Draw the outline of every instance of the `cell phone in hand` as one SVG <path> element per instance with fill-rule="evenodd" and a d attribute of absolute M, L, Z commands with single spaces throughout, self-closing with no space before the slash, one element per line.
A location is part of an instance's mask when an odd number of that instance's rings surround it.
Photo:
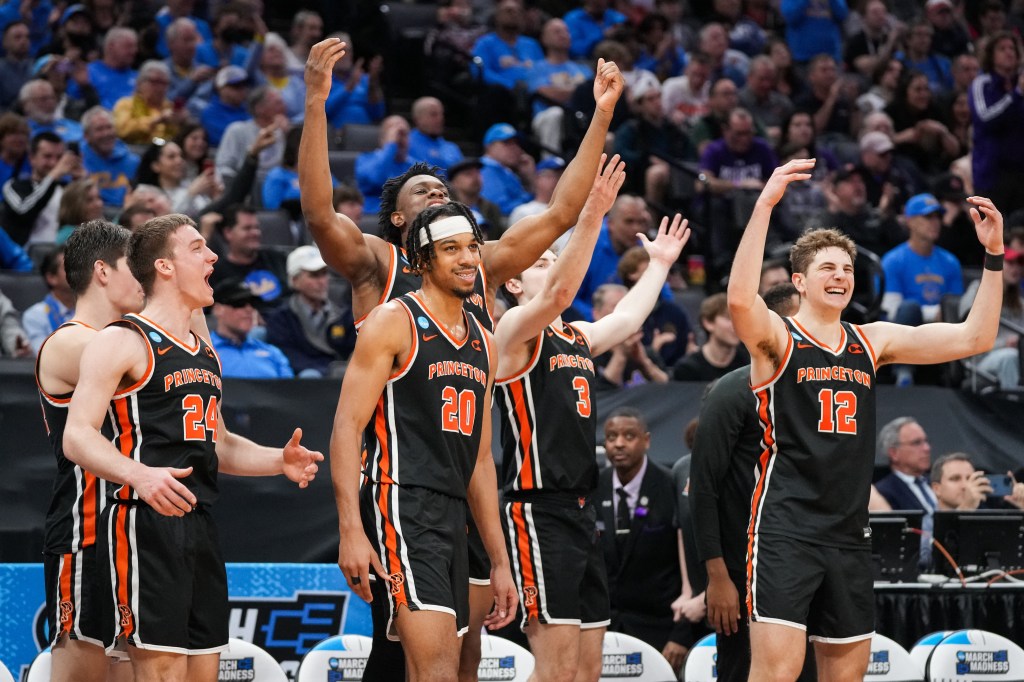
<path fill-rule="evenodd" d="M 1006 474 L 985 473 L 985 477 L 989 480 L 992 490 L 988 497 L 1001 498 L 1011 495 L 1013 491 L 1014 481 L 1012 477 Z"/>
<path fill-rule="evenodd" d="M 74 141 L 67 144 L 67 151 L 68 151 L 76 155 L 81 155 L 80 149 L 80 145 L 78 141 Z"/>

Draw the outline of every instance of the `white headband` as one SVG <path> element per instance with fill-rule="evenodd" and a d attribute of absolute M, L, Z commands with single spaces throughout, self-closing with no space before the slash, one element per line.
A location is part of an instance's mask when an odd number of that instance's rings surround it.
<path fill-rule="evenodd" d="M 430 233 L 433 242 L 438 242 L 442 240 L 456 235 L 468 233 L 473 234 L 472 226 L 467 217 L 460 215 L 443 218 L 430 224 Z M 426 245 L 430 240 L 427 235 L 427 228 L 420 228 L 419 237 L 420 244 Z"/>

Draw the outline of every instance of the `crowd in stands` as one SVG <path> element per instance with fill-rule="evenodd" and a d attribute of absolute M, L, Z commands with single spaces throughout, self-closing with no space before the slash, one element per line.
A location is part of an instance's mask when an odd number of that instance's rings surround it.
<path fill-rule="evenodd" d="M 607 388 L 674 380 L 708 381 L 747 361 L 718 293 L 756 196 L 773 169 L 791 158 L 817 158 L 812 179 L 790 190 L 773 218 L 769 247 L 778 256 L 808 226 L 837 226 L 854 238 L 861 252 L 853 321 L 885 319 L 916 325 L 962 316 L 969 308 L 982 258 L 964 200 L 969 194 L 989 195 L 1007 218 L 1005 325 L 995 350 L 966 364 L 1004 390 L 1019 386 L 1024 250 L 1024 83 L 1023 10 L 1000 0 L 579 0 L 441 0 L 414 64 L 392 60 L 391 38 L 324 22 L 337 14 L 303 9 L 271 31 L 260 0 L 138 2 L 9 0 L 0 5 L 0 268 L 37 278 L 40 296 L 19 310 L 0 294 L 0 352 L 24 357 L 74 310 L 59 268 L 60 246 L 80 222 L 103 216 L 133 227 L 156 215 L 179 211 L 195 218 L 220 255 L 214 279 L 221 292 L 211 318 L 230 376 L 326 376 L 342 370 L 355 333 L 345 283 L 321 264 L 302 222 L 296 161 L 305 107 L 304 63 L 311 45 L 330 33 L 347 41 L 350 50 L 337 64 L 327 109 L 336 207 L 368 231 L 378 231 L 379 194 L 385 181 L 422 161 L 438 166 L 490 238 L 545 206 L 594 109 L 591 81 L 598 58 L 617 62 L 627 82 L 606 146 L 627 161 L 627 186 L 608 216 L 571 317 L 594 319 L 616 301 L 647 267 L 633 237 L 678 210 L 689 218 L 695 234 L 641 335 L 601 360 Z M 949 380 L 898 366 L 890 379 L 900 385 Z M 773 261 L 765 273 L 769 287 L 786 263 Z M 356 146 L 353 131 L 361 128 L 375 138 Z M 399 72 L 425 76 L 416 89 Z"/>

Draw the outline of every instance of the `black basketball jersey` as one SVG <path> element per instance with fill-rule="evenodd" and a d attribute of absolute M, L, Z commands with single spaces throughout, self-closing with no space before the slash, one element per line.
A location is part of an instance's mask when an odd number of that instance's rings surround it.
<path fill-rule="evenodd" d="M 72 320 L 60 326 L 41 345 L 35 365 L 35 376 L 47 435 L 56 458 L 57 470 L 44 529 L 44 551 L 54 554 L 73 553 L 95 544 L 97 521 L 105 505 L 105 482 L 66 458 L 63 451 L 63 440 L 72 392 L 55 395 L 47 393 L 41 386 L 39 359 L 46 344 L 59 330 L 72 326 L 92 327 L 76 320 Z M 110 424 L 105 421 L 100 431 L 106 436 L 110 436 Z"/>
<path fill-rule="evenodd" d="M 486 333 L 474 315 L 465 315 L 468 334 L 459 342 L 432 315 L 414 292 L 396 299 L 408 313 L 413 337 L 410 353 L 403 366 L 388 379 L 365 432 L 364 473 L 371 481 L 427 488 L 452 497 L 464 498 L 478 456 L 483 420 L 490 418 L 488 405 L 484 402 L 489 371 L 493 356 Z"/>
<path fill-rule="evenodd" d="M 862 548 L 869 544 L 867 507 L 874 462 L 875 434 L 875 355 L 859 327 L 843 322 L 841 341 L 836 349 L 830 349 L 812 337 L 794 318 L 785 318 L 790 335 L 780 368 L 768 382 L 754 388 L 758 416 L 763 432 L 748 533 L 780 534 L 813 543 L 843 548 Z"/>
<path fill-rule="evenodd" d="M 131 314 L 112 324 L 132 329 L 147 341 L 150 360 L 146 373 L 133 385 L 115 395 L 108 408 L 108 416 L 113 428 L 114 444 L 123 455 L 149 466 L 182 468 L 193 467 L 192 473 L 180 481 L 196 496 L 198 504 L 211 504 L 216 500 L 218 462 L 215 449 L 219 427 L 219 405 L 221 398 L 221 366 L 215 351 L 205 340 L 194 335 L 192 344 L 177 339 L 159 326 L 140 315 Z M 112 498 L 123 501 L 140 499 L 135 490 L 126 485 L 110 486 Z"/>
<path fill-rule="evenodd" d="M 390 257 L 387 280 L 378 304 L 379 305 L 419 289 L 422 285 L 421 277 L 410 270 L 409 263 L 404 250 L 389 242 Z M 493 331 L 494 324 L 486 305 L 486 278 L 484 270 L 480 265 L 474 287 L 474 292 L 464 303 L 465 309 L 472 314 L 489 332 Z M 365 315 L 355 322 L 356 329 L 360 327 L 365 318 Z"/>
<path fill-rule="evenodd" d="M 502 487 L 506 495 L 521 491 L 537 491 L 569 493 L 578 496 L 587 496 L 595 490 L 598 479 L 595 451 L 597 420 L 591 392 L 595 383 L 595 370 L 588 339 L 568 323 L 563 323 L 561 330 L 549 325 L 540 336 L 527 367 L 512 377 L 500 378 L 496 383 L 501 392 L 497 400 L 501 414 L 502 464 Z"/>

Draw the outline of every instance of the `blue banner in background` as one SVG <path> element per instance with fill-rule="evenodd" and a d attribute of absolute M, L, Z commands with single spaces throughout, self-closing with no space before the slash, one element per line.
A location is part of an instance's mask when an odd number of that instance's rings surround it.
<path fill-rule="evenodd" d="M 338 634 L 372 634 L 370 606 L 350 592 L 338 566 L 331 564 L 227 564 L 227 572 L 231 607 L 229 636 L 251 642 L 269 652 L 292 680 L 303 656 L 319 641 Z M 0 564 L 0 659 L 17 680 L 39 652 L 47 646 L 43 564 Z"/>

